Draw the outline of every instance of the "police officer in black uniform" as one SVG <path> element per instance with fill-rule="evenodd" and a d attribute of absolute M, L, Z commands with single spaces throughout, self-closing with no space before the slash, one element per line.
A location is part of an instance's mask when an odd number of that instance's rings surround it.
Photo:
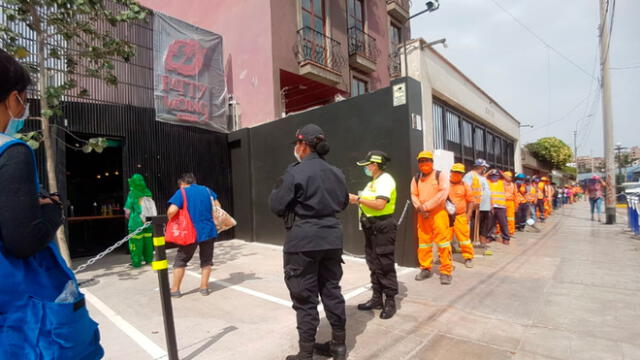
<path fill-rule="evenodd" d="M 314 350 L 319 354 L 339 359 L 346 359 L 345 330 L 346 321 L 345 301 L 341 293 L 343 235 L 341 223 L 336 216 L 348 206 L 349 197 L 344 174 L 338 169 L 327 163 L 323 157 L 330 151 L 322 129 L 312 123 L 296 131 L 294 155 L 298 161 L 287 168 L 271 195 L 270 206 L 273 213 L 284 219 L 287 232 L 284 248 L 284 269 L 285 279 L 296 314 L 300 350 L 298 354 L 288 356 L 286 360 L 301 360 L 312 359 Z M 332 341 L 322 344 L 313 344 L 319 323 L 318 304 L 318 295 L 320 295 L 328 320 L 332 327 Z"/>

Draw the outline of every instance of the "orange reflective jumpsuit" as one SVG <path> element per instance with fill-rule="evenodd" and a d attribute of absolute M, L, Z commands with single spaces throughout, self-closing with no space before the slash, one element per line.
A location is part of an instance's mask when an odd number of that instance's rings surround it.
<path fill-rule="evenodd" d="M 449 218 L 445 208 L 446 199 L 449 193 L 449 181 L 448 174 L 441 172 L 439 179 L 436 179 L 436 171 L 434 170 L 428 175 L 422 176 L 420 180 L 416 182 L 415 177 L 411 183 L 411 198 L 414 206 L 418 213 L 417 227 L 418 237 L 418 258 L 421 269 L 426 269 L 431 270 L 433 258 L 432 248 L 434 244 L 438 247 L 438 252 L 441 264 L 439 269 L 441 274 L 450 275 L 453 269 L 452 262 L 452 250 L 449 238 L 450 229 L 449 224 Z"/>
<path fill-rule="evenodd" d="M 470 229 L 469 218 L 467 212 L 470 207 L 474 205 L 474 195 L 469 185 L 461 181 L 458 184 L 450 183 L 449 198 L 456 206 L 456 216 L 454 224 L 450 231 L 449 241 L 453 240 L 454 234 L 458 241 L 464 259 L 473 259 L 474 255 L 474 249 L 470 237 Z"/>
<path fill-rule="evenodd" d="M 554 192 L 553 186 L 549 184 L 545 184 L 545 196 L 546 194 L 545 201 L 545 217 L 549 217 L 552 213 L 553 207 L 552 208 Z"/>
<path fill-rule="evenodd" d="M 517 193 L 515 184 L 512 182 L 505 181 L 505 188 L 506 206 L 507 220 L 509 229 L 509 233 L 512 235 L 515 233 L 516 227 L 515 228 L 516 220 L 516 199 Z"/>

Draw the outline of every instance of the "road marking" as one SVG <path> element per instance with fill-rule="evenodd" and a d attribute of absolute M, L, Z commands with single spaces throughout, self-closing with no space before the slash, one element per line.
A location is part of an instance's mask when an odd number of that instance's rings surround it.
<path fill-rule="evenodd" d="M 266 294 L 250 289 L 238 285 L 234 285 L 211 277 L 211 281 L 226 288 L 229 288 L 250 295 L 281 305 L 288 307 L 293 306 L 291 301 L 284 300 L 277 297 Z M 198 278 L 200 278 L 201 275 L 195 272 L 191 271 L 187 271 L 188 275 Z"/>
<path fill-rule="evenodd" d="M 162 348 L 156 344 L 118 314 L 86 289 L 82 289 L 86 299 L 98 310 L 141 347 L 154 359 L 162 358 L 167 356 L 167 352 Z"/>

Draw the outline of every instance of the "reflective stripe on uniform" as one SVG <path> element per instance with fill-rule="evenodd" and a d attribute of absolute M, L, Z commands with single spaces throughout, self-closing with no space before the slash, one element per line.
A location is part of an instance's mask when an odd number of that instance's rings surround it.
<path fill-rule="evenodd" d="M 154 237 L 153 240 L 153 245 L 156 246 L 156 247 L 165 245 L 165 238 L 163 237 Z"/>
<path fill-rule="evenodd" d="M 426 248 L 431 247 L 434 245 L 432 244 L 419 244 L 419 248 Z"/>
<path fill-rule="evenodd" d="M 450 242 L 446 242 L 444 243 L 438 244 L 438 247 L 443 248 L 449 247 L 450 246 Z"/>
<path fill-rule="evenodd" d="M 460 241 L 459 244 L 462 245 L 470 245 L 472 243 L 471 240 L 466 240 L 468 241 Z"/>

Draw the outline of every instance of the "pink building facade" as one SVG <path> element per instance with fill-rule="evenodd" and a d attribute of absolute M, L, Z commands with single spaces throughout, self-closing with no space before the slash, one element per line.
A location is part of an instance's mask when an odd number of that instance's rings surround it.
<path fill-rule="evenodd" d="M 403 26 L 409 13 L 409 0 L 192 0 L 185 2 L 170 0 L 139 0 L 142 5 L 222 35 L 228 91 L 237 104 L 235 110 L 239 116 L 240 127 L 250 127 L 280 118 L 286 114 L 328 104 L 347 97 L 354 96 L 388 86 L 392 78 L 401 74 L 397 47 L 409 33 L 408 27 Z"/>

